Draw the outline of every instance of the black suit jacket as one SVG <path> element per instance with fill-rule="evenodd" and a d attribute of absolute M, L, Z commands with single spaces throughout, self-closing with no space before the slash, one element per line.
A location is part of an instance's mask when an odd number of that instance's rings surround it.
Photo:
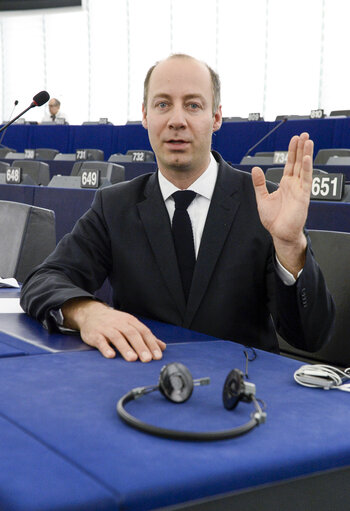
<path fill-rule="evenodd" d="M 90 210 L 79 220 L 71 233 L 63 238 L 53 253 L 25 282 L 22 289 L 22 308 L 51 328 L 55 328 L 48 311 L 61 306 L 66 300 L 75 297 L 92 296 L 108 275 L 113 289 L 113 303 L 116 308 L 133 314 L 152 318 L 241 343 L 278 352 L 275 328 L 290 344 L 311 351 L 317 350 L 328 340 L 334 320 L 334 306 L 309 245 L 303 272 L 295 285 L 286 287 L 276 274 L 272 239 L 259 220 L 251 175 L 231 168 L 216 152 L 214 157 L 219 161 L 219 172 L 203 234 L 187 304 L 184 296 L 172 237 L 170 221 L 160 190 L 156 173 L 143 175 L 133 180 L 98 190 Z"/>

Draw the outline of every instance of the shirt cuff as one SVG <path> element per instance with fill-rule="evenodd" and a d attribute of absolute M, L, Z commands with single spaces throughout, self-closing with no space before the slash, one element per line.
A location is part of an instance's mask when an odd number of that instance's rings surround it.
<path fill-rule="evenodd" d="M 286 269 L 282 265 L 279 260 L 276 254 L 275 256 L 277 265 L 276 268 L 277 273 L 279 277 L 285 285 L 290 286 L 294 284 L 295 284 L 296 280 L 292 274 Z M 297 279 L 302 274 L 303 268 L 297 273 Z"/>
<path fill-rule="evenodd" d="M 58 329 L 61 333 L 75 333 L 78 331 L 73 329 L 67 328 L 63 326 L 64 321 L 64 317 L 61 308 L 57 309 L 51 309 L 50 312 L 51 317 L 53 318 Z"/>

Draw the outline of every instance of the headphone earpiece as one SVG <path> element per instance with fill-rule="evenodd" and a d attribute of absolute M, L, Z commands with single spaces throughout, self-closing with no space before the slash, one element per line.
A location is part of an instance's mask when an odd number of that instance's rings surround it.
<path fill-rule="evenodd" d="M 188 400 L 192 394 L 194 385 L 191 373 L 182 363 L 171 363 L 164 366 L 161 370 L 159 380 L 159 390 L 167 399 L 175 403 L 182 403 Z"/>
<path fill-rule="evenodd" d="M 234 410 L 240 401 L 247 402 L 247 403 L 251 402 L 255 393 L 255 385 L 251 383 L 244 380 L 244 376 L 241 370 L 235 369 L 230 372 L 226 378 L 223 389 L 223 403 L 225 408 L 229 410 Z"/>

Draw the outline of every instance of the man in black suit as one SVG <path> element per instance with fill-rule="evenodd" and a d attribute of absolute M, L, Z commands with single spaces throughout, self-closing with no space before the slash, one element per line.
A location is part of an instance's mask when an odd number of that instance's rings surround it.
<path fill-rule="evenodd" d="M 144 316 L 179 325 L 219 337 L 278 352 L 275 329 L 294 346 L 311 351 L 317 350 L 329 339 L 334 319 L 334 306 L 303 230 L 307 215 L 311 189 L 313 144 L 306 133 L 292 137 L 283 179 L 278 189 L 266 182 L 262 169 L 252 168 L 252 175 L 232 169 L 219 155 L 210 151 L 212 134 L 222 126 L 219 77 L 205 64 L 185 55 L 175 55 L 155 65 L 147 74 L 144 90 L 143 121 L 157 159 L 158 173 L 140 176 L 134 180 L 99 190 L 91 208 L 79 221 L 70 235 L 65 237 L 54 252 L 24 283 L 21 302 L 24 309 L 51 329 L 59 327 L 78 330 L 86 343 L 99 349 L 105 357 L 114 357 L 116 349 L 127 361 L 160 359 L 165 346 L 135 315 Z M 182 281 L 171 228 L 175 208 L 173 192 L 192 189 L 194 197 L 187 210 L 192 226 L 196 261 L 188 292 Z M 113 289 L 113 308 L 95 300 L 93 295 L 108 275 Z"/>

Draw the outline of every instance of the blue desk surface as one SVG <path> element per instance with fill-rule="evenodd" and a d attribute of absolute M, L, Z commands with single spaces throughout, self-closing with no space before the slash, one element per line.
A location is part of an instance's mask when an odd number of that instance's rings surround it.
<path fill-rule="evenodd" d="M 224 340 L 168 345 L 163 361 L 148 363 L 127 363 L 120 359 L 107 360 L 95 351 L 0 359 L 0 441 L 4 455 L 0 457 L 0 501 L 4 510 L 101 509 L 146 510 L 228 492 L 235 491 L 346 466 L 350 464 L 350 437 L 345 432 L 350 419 L 349 397 L 346 393 L 304 388 L 294 382 L 293 375 L 300 362 L 261 351 L 249 367 L 250 380 L 257 385 L 257 396 L 267 403 L 267 422 L 244 436 L 229 440 L 213 442 L 183 442 L 154 437 L 133 429 L 122 422 L 116 414 L 116 404 L 119 398 L 133 387 L 156 384 L 163 363 L 180 361 L 188 367 L 194 377 L 211 376 L 210 386 L 196 388 L 189 401 L 181 405 L 172 404 L 156 392 L 127 405 L 128 410 L 140 418 L 159 426 L 192 430 L 211 430 L 231 428 L 248 421 L 252 405 L 241 403 L 234 413 L 224 409 L 221 400 L 222 387 L 227 374 L 233 368 L 244 369 L 245 359 L 242 346 Z"/>
<path fill-rule="evenodd" d="M 1 313 L 0 318 L 0 356 L 9 356 L 12 348 L 15 355 L 19 349 L 20 354 L 28 353 L 55 353 L 67 351 L 83 351 L 92 350 L 89 346 L 82 342 L 79 335 L 66 335 L 58 333 L 50 333 L 37 321 L 23 313 Z M 214 340 L 214 337 L 208 336 L 179 327 L 140 317 L 139 319 L 145 323 L 155 334 L 159 338 L 168 343 L 178 343 L 182 341 L 185 332 L 187 341 L 210 340 Z M 0 296 L 4 295 L 3 290 L 0 290 Z M 3 349 L 4 355 L 1 354 Z"/>

